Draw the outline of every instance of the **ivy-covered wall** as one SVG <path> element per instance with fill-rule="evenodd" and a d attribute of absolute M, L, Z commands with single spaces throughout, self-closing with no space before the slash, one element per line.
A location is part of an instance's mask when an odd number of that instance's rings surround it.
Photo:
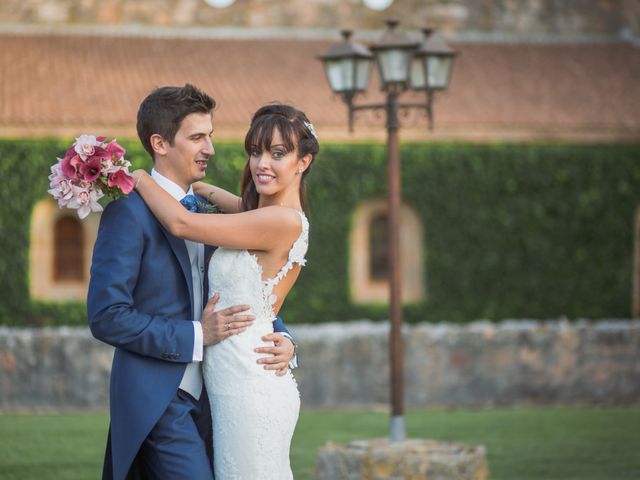
<path fill-rule="evenodd" d="M 405 307 L 406 321 L 467 321 L 476 319 L 535 318 L 625 318 L 630 316 L 633 248 L 633 218 L 640 201 L 640 145 L 496 144 L 434 143 L 402 145 L 403 196 L 423 220 L 427 300 Z M 358 307 L 350 302 L 348 280 L 349 233 L 353 210 L 363 200 L 385 197 L 386 183 L 385 147 L 380 144 L 324 144 L 309 177 L 311 240 L 308 262 L 281 312 L 288 323 L 300 323 L 386 317 L 385 306 Z M 85 305 L 32 302 L 28 296 L 29 217 L 35 203 L 47 196 L 49 167 L 70 143 L 69 139 L 0 140 L 0 323 L 16 325 L 85 324 Z M 209 178 L 235 191 L 245 159 L 241 143 L 216 143 L 216 156 L 209 166 Z M 135 166 L 150 167 L 150 161 L 137 141 L 122 142 Z"/>

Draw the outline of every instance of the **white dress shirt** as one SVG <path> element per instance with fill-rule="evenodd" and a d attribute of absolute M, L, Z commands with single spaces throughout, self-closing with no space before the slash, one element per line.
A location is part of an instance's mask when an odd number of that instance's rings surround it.
<path fill-rule="evenodd" d="M 200 367 L 203 357 L 203 333 L 200 319 L 203 308 L 204 250 L 204 245 L 184 239 L 190 260 L 193 290 L 194 319 L 193 323 L 194 333 L 194 345 L 192 362 L 188 364 L 179 387 L 198 400 L 202 390 L 202 376 Z M 178 185 L 153 169 L 151 175 L 155 182 L 178 201 L 182 200 L 187 194 L 193 194 L 192 187 L 186 192 Z"/>

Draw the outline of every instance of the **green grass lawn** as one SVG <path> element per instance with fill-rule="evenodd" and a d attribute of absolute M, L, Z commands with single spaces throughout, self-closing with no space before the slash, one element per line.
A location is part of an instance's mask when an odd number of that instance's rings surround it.
<path fill-rule="evenodd" d="M 410 411 L 407 416 L 408 435 L 414 437 L 459 441 L 471 444 L 482 444 L 487 447 L 490 472 L 492 480 L 640 480 L 640 407 L 625 408 L 538 408 L 482 410 L 428 410 Z M 99 478 L 108 419 L 104 414 L 52 415 L 5 415 L 0 415 L 0 479 L 32 480 L 61 479 L 66 480 Z M 301 413 L 292 448 L 292 461 L 296 480 L 311 479 L 317 449 L 327 441 L 346 442 L 350 440 L 386 436 L 388 415 L 384 413 L 352 411 L 319 411 L 305 410 Z"/>

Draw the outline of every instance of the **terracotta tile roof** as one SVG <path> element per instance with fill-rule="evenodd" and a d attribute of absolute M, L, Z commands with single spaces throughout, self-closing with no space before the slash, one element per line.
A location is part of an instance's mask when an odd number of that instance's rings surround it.
<path fill-rule="evenodd" d="M 275 100 L 290 102 L 306 111 L 316 125 L 321 138 L 347 139 L 346 108 L 330 91 L 321 65 L 315 58 L 333 43 L 322 40 L 246 39 L 188 39 L 56 34 L 28 35 L 0 33 L 0 136 L 72 135 L 88 131 L 108 135 L 135 135 L 135 116 L 139 102 L 155 86 L 194 83 L 213 95 L 218 103 L 215 119 L 218 138 L 242 138 L 253 110 L 264 103 Z M 533 44 L 455 43 L 459 52 L 449 90 L 436 96 L 435 108 L 436 130 L 428 134 L 424 120 L 414 115 L 406 119 L 402 138 L 420 139 L 441 138 L 494 139 L 560 138 L 593 141 L 640 141 L 640 49 L 625 43 L 571 44 Z M 356 123 L 356 138 L 384 138 L 383 120 L 364 113 Z M 365 102 L 381 99 L 374 76 Z M 407 95 L 407 101 L 422 98 L 416 95 Z"/>

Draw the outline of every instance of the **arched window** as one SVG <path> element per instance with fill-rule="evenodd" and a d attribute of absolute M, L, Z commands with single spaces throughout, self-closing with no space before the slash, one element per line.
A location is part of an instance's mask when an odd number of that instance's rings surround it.
<path fill-rule="evenodd" d="M 388 233 L 387 229 L 388 219 L 386 212 L 379 212 L 370 219 L 369 232 L 369 267 L 371 279 L 375 281 L 385 281 L 389 279 L 388 262 Z"/>
<path fill-rule="evenodd" d="M 354 213 L 350 242 L 350 285 L 351 297 L 355 303 L 387 303 L 389 298 L 388 270 L 387 203 L 383 200 L 371 200 L 361 204 Z M 400 212 L 400 270 L 403 301 L 410 302 L 424 299 L 424 261 L 422 223 L 414 210 L 406 204 L 402 204 Z"/>
<path fill-rule="evenodd" d="M 53 276 L 54 281 L 84 281 L 84 236 L 82 226 L 79 219 L 71 216 L 63 216 L 56 221 L 54 228 L 54 244 L 53 257 L 54 261 Z"/>
<path fill-rule="evenodd" d="M 98 230 L 100 214 L 92 214 L 80 221 L 75 210 L 59 208 L 54 200 L 47 198 L 35 204 L 31 219 L 30 254 L 30 291 L 32 298 L 39 300 L 56 301 L 86 301 L 91 257 Z"/>

